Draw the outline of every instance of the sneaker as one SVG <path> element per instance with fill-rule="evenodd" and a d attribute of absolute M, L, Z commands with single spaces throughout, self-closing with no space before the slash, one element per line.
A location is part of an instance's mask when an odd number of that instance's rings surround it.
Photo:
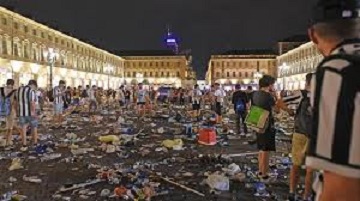
<path fill-rule="evenodd" d="M 287 198 L 287 201 L 296 201 L 296 199 L 294 198 L 296 198 L 294 193 L 290 193 Z"/>
<path fill-rule="evenodd" d="M 28 147 L 24 146 L 23 145 L 20 149 L 20 151 L 25 152 L 28 150 Z"/>

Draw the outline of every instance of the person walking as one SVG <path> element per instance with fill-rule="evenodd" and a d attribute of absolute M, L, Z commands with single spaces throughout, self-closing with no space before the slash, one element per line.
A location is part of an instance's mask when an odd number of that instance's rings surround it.
<path fill-rule="evenodd" d="M 19 123 L 22 129 L 21 135 L 22 137 L 22 145 L 21 151 L 26 151 L 28 150 L 27 145 L 27 137 L 26 137 L 28 125 L 31 129 L 33 142 L 35 146 L 37 145 L 38 141 L 38 135 L 37 131 L 38 123 L 38 118 L 36 112 L 36 94 L 37 82 L 34 80 L 30 80 L 27 86 L 22 86 L 17 90 L 15 98 L 16 100 L 17 113 L 19 118 Z"/>
<path fill-rule="evenodd" d="M 245 123 L 245 120 L 247 115 L 247 111 L 249 108 L 249 99 L 247 94 L 243 91 L 241 91 L 241 86 L 242 85 L 239 84 L 235 85 L 235 91 L 232 96 L 232 104 L 234 105 L 234 109 L 236 117 L 235 121 L 236 127 L 236 133 L 240 135 L 244 136 L 248 133 L 247 126 Z M 241 132 L 241 128 L 240 123 L 242 123 L 243 127 L 243 133 Z"/>
<path fill-rule="evenodd" d="M 226 93 L 225 92 L 220 86 L 220 84 L 216 83 L 215 86 L 214 98 L 215 106 L 215 111 L 217 115 L 216 119 L 216 123 L 218 124 L 222 122 L 222 110 L 224 103 L 224 97 L 226 97 Z"/>

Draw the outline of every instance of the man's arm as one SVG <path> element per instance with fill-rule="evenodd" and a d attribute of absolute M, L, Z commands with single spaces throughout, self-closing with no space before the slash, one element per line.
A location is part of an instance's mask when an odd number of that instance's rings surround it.
<path fill-rule="evenodd" d="M 33 90 L 31 90 L 30 95 L 30 101 L 31 99 L 30 104 L 31 104 L 30 106 L 31 112 L 31 116 L 36 116 L 36 98 L 37 100 L 36 96 L 36 92 Z"/>

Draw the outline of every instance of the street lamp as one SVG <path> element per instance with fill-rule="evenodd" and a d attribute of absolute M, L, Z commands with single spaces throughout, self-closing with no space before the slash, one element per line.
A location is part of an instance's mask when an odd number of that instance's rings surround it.
<path fill-rule="evenodd" d="M 110 90 L 109 91 L 110 87 L 110 75 L 113 71 L 114 67 L 109 64 L 108 65 L 104 67 L 105 74 L 106 72 L 108 76 L 108 82 L 107 86 L 108 92 L 107 96 L 108 108 L 108 112 L 110 108 L 110 103 L 109 98 L 111 94 L 109 94 Z"/>
<path fill-rule="evenodd" d="M 55 62 L 58 57 L 58 53 L 55 52 L 53 48 L 48 48 L 48 51 L 44 51 L 44 55 L 47 60 L 49 64 L 50 70 L 49 75 L 50 73 L 49 82 L 50 82 L 49 85 L 49 90 L 52 90 L 53 86 L 53 69 Z"/>

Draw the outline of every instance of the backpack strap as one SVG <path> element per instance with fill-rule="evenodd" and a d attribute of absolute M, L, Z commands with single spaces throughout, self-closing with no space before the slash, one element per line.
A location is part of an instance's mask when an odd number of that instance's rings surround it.
<path fill-rule="evenodd" d="M 12 90 L 6 97 L 7 98 L 11 97 L 16 90 Z"/>
<path fill-rule="evenodd" d="M 5 94 L 4 87 L 0 87 L 0 91 L 1 95 L 0 93 L 1 96 L 0 97 L 5 97 Z"/>

